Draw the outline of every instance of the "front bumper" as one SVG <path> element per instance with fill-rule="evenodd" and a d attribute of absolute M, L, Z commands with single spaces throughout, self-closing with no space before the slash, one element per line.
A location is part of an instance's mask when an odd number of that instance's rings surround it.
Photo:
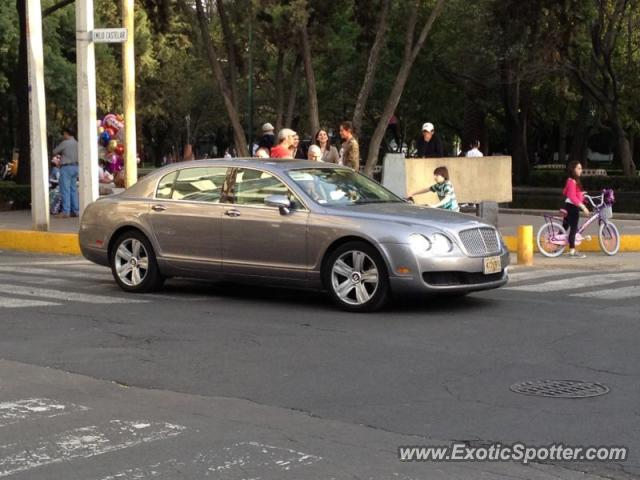
<path fill-rule="evenodd" d="M 499 255 L 501 260 L 501 271 L 493 274 L 483 274 L 484 257 L 469 257 L 459 250 L 449 255 L 438 256 L 416 255 L 407 244 L 386 244 L 381 246 L 387 257 L 391 287 L 394 293 L 405 293 L 414 294 L 454 292 L 463 293 L 497 288 L 507 283 L 508 279 L 507 268 L 510 260 L 509 253 L 504 246 Z M 406 269 L 410 271 L 406 273 L 399 273 Z"/>

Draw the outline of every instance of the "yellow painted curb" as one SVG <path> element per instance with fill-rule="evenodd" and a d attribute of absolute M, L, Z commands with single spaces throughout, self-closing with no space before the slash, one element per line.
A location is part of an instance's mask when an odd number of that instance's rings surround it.
<path fill-rule="evenodd" d="M 621 241 L 620 252 L 640 252 L 640 235 L 621 235 Z M 594 252 L 601 251 L 597 234 L 592 236 L 591 241 L 584 241 L 579 245 L 579 250 L 587 252 Z M 505 244 L 510 252 L 517 253 L 518 241 L 517 236 L 505 236 L 503 237 Z M 538 251 L 536 239 L 534 235 L 533 240 L 534 249 Z"/>
<path fill-rule="evenodd" d="M 25 230 L 0 230 L 0 248 L 23 251 L 42 253 L 49 253 L 73 255 L 80 255 L 81 253 L 79 245 L 78 234 L 70 233 L 61 233 L 45 232 Z"/>

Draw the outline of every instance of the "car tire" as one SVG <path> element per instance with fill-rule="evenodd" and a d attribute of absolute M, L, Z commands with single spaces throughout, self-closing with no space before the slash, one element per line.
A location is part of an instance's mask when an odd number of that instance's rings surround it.
<path fill-rule="evenodd" d="M 369 312 L 378 310 L 383 307 L 389 298 L 390 288 L 388 274 L 385 262 L 378 251 L 369 244 L 361 241 L 353 241 L 341 245 L 330 253 L 325 262 L 323 272 L 323 281 L 334 303 L 344 310 L 351 312 Z"/>
<path fill-rule="evenodd" d="M 113 276 L 117 284 L 125 291 L 135 293 L 145 293 L 154 291 L 162 286 L 164 279 L 159 270 L 155 254 L 150 242 L 145 235 L 136 230 L 130 230 L 119 235 L 113 244 L 110 254 L 110 264 Z"/>

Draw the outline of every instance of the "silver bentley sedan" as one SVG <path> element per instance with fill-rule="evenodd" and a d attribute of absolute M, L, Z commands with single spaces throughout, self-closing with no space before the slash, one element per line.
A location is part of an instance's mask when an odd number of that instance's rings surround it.
<path fill-rule="evenodd" d="M 507 282 L 508 252 L 498 231 L 471 216 L 409 204 L 374 181 L 346 167 L 318 162 L 246 159 L 204 160 L 175 164 L 156 170 L 122 193 L 102 198 L 88 206 L 82 215 L 79 236 L 82 253 L 88 260 L 110 267 L 118 285 L 127 292 L 147 292 L 158 289 L 168 277 L 196 277 L 327 291 L 336 304 L 348 311 L 373 311 L 383 306 L 391 294 L 435 294 L 463 295 L 469 292 L 500 287 Z"/>

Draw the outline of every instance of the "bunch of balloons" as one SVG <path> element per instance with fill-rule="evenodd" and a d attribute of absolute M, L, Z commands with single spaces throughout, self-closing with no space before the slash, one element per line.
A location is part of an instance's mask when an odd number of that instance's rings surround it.
<path fill-rule="evenodd" d="M 107 167 L 110 173 L 116 173 L 121 171 L 124 166 L 124 158 L 125 146 L 122 142 L 124 137 L 124 116 L 111 113 L 106 115 L 103 119 L 97 121 L 98 133 L 98 139 L 99 145 L 105 149 L 104 157 Z"/>

